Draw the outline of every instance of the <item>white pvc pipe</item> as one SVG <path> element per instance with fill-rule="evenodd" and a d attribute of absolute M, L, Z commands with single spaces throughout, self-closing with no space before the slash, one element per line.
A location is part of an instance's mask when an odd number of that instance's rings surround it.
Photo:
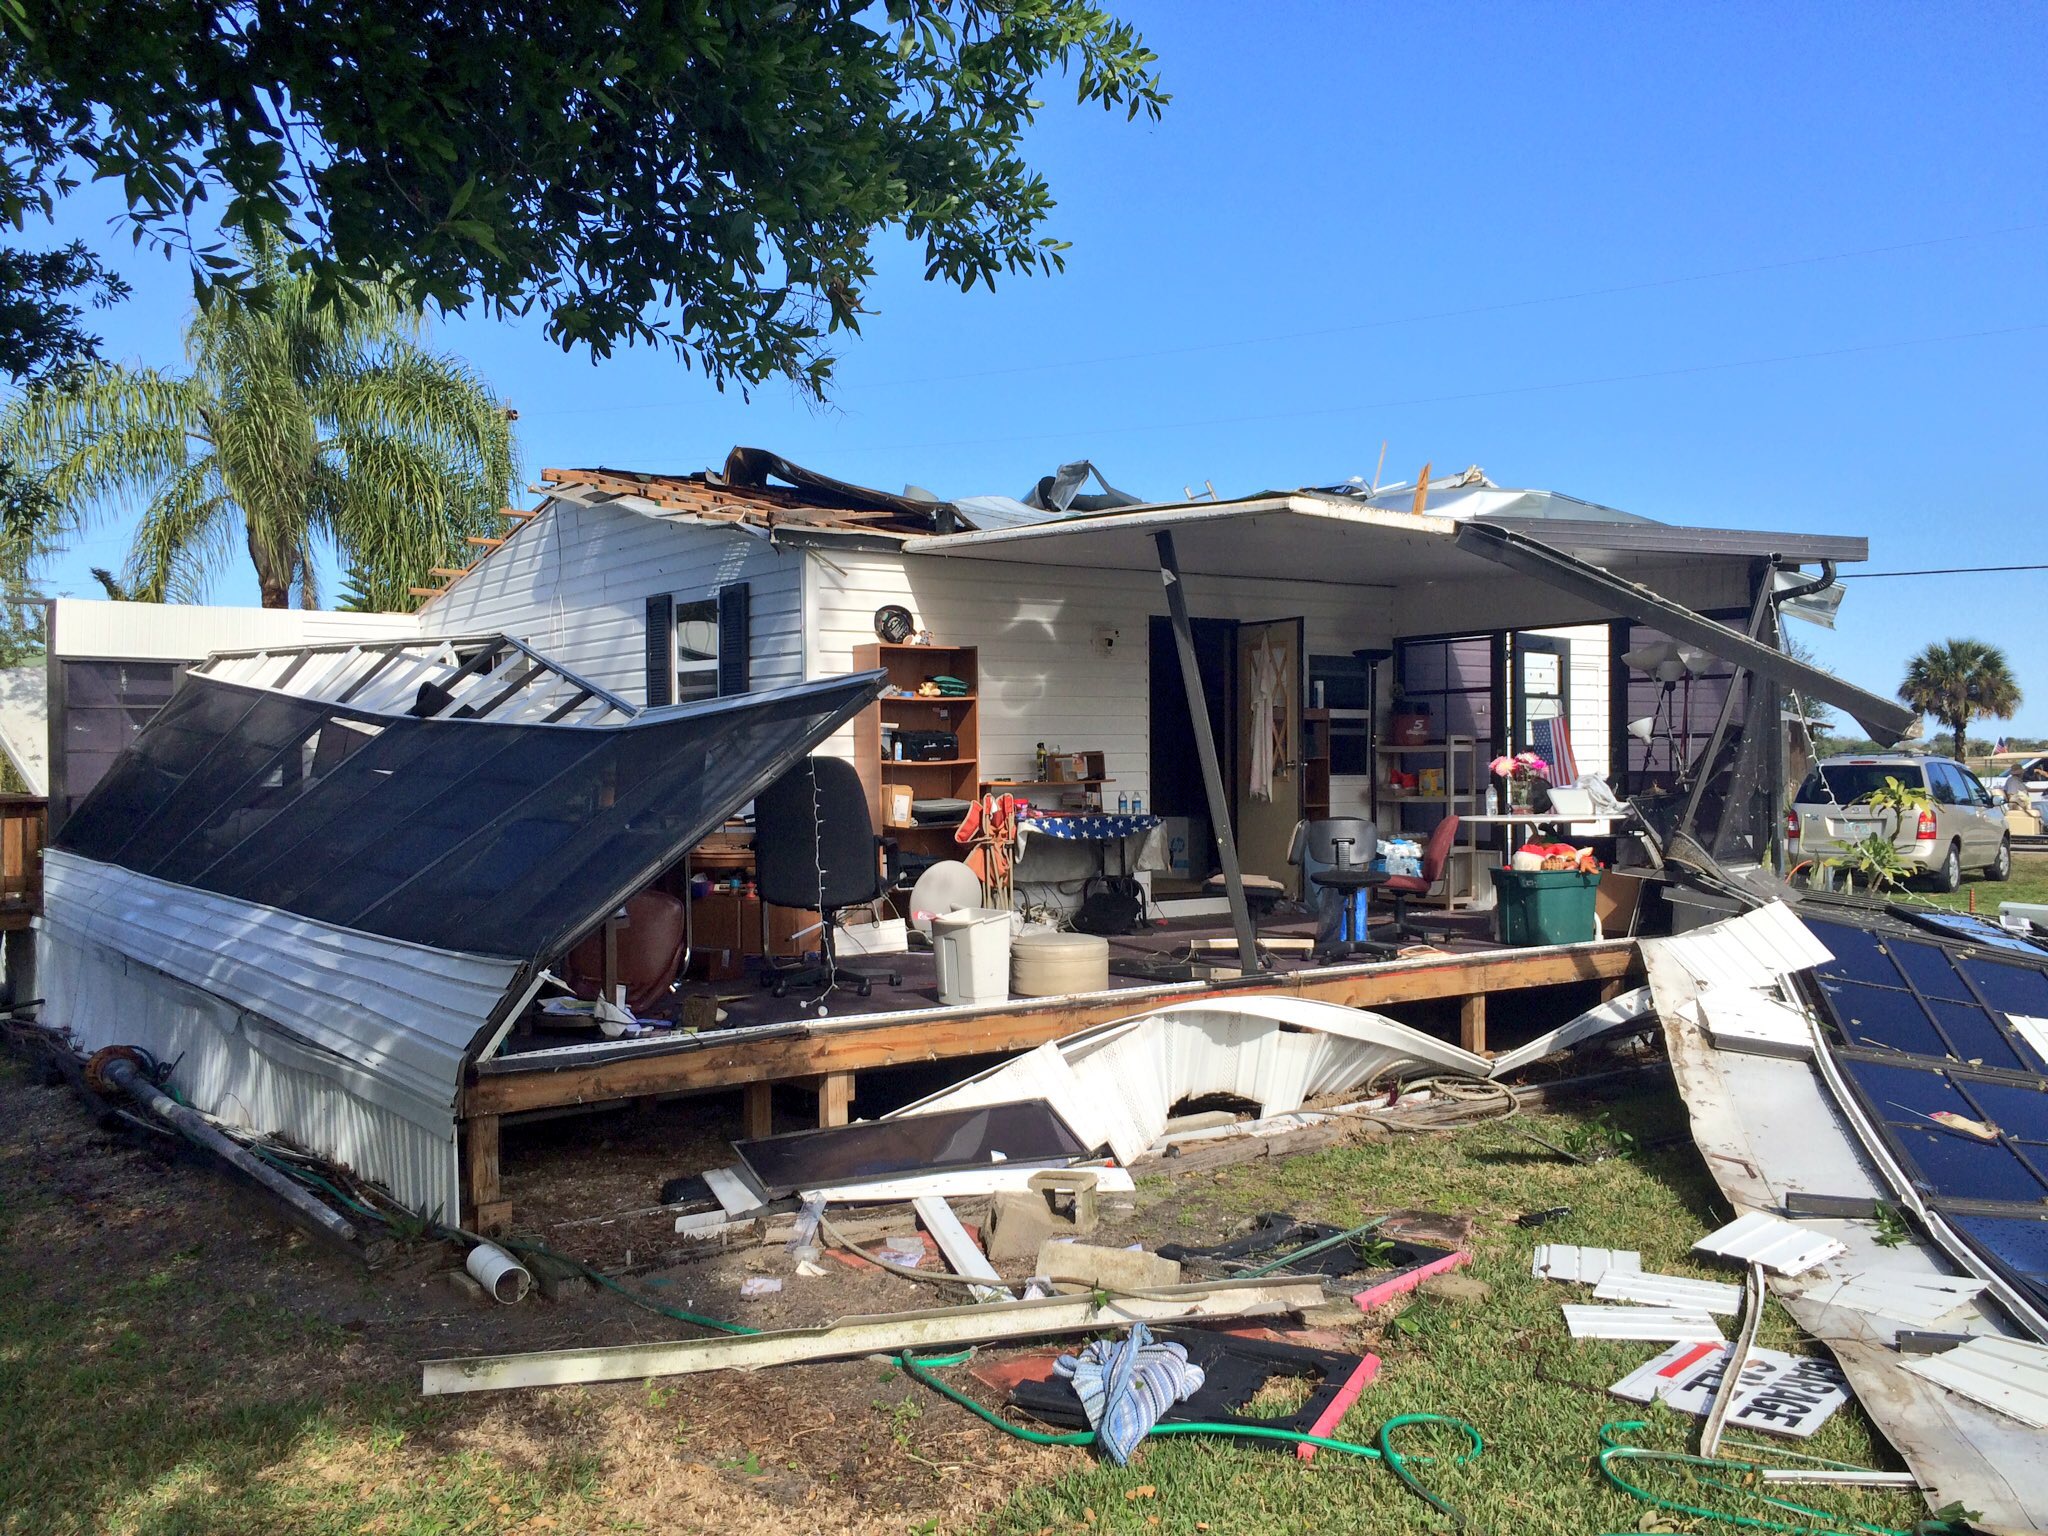
<path fill-rule="evenodd" d="M 500 1304 L 513 1304 L 525 1298 L 532 1284 L 530 1274 L 511 1254 L 493 1244 L 479 1242 L 470 1252 L 466 1261 L 467 1272 Z"/>

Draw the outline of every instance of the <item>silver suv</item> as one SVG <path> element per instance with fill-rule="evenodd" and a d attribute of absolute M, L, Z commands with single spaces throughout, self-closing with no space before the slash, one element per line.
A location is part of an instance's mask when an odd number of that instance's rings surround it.
<path fill-rule="evenodd" d="M 2011 849 L 2002 807 L 1974 774 L 1953 759 L 1901 753 L 1831 757 L 1816 766 L 1801 785 L 1787 814 L 1787 836 L 1797 859 L 1823 861 L 1874 832 L 1889 832 L 1900 853 L 1924 872 L 1936 890 L 1955 891 L 1965 868 L 1982 869 L 1991 880 L 2006 880 L 2011 872 Z M 1902 813 L 1868 804 L 1868 797 L 1889 779 L 1926 792 L 1933 804 L 1927 809 Z"/>

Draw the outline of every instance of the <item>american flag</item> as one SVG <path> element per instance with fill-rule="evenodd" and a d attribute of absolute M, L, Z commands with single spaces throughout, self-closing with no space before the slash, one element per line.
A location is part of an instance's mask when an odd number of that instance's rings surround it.
<path fill-rule="evenodd" d="M 1570 786 L 1576 783 L 1579 772 L 1571 745 L 1569 725 L 1563 716 L 1536 719 L 1530 722 L 1531 744 L 1533 750 L 1551 765 L 1550 783 L 1559 786 Z"/>

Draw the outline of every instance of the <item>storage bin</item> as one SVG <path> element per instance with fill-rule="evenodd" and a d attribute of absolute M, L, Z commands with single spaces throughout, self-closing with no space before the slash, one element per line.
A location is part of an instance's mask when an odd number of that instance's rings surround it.
<path fill-rule="evenodd" d="M 932 936 L 940 1002 L 951 1005 L 1004 1001 L 1009 996 L 1012 916 L 1006 909 L 966 908 L 932 918 Z"/>
<path fill-rule="evenodd" d="M 1018 996 L 1042 997 L 1108 989 L 1108 940 L 1096 935 L 1067 932 L 1039 926 L 1027 928 L 1011 945 L 1011 990 Z"/>
<path fill-rule="evenodd" d="M 1521 871 L 1492 867 L 1490 871 L 1496 894 L 1496 932 L 1500 942 L 1513 947 L 1588 942 L 1597 937 L 1596 900 L 1600 874 L 1575 870 Z"/>

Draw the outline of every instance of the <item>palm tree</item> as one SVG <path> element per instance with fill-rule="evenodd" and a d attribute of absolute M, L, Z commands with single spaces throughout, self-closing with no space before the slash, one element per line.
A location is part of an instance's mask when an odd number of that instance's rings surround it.
<path fill-rule="evenodd" d="M 111 510 L 141 506 L 123 583 L 138 601 L 199 601 L 242 546 L 255 568 L 264 607 L 317 606 L 316 552 L 326 543 L 338 550 L 349 582 L 375 606 L 404 610 L 431 567 L 466 564 L 466 536 L 490 530 L 516 474 L 509 413 L 468 365 L 422 346 L 420 318 L 374 286 L 340 305 L 315 304 L 311 283 L 270 250 L 258 255 L 265 286 L 246 300 L 221 293 L 187 326 L 188 373 L 97 364 L 63 388 L 33 389 L 0 413 L 0 454 L 32 469 L 62 510 L 58 536 L 88 525 Z M 8 539 L 20 557 L 26 536 L 17 528 Z"/>
<path fill-rule="evenodd" d="M 1981 718 L 2012 718 L 2023 699 L 2002 649 L 1976 640 L 1952 639 L 1930 645 L 1911 660 L 1897 696 L 1907 704 L 1954 730 L 1954 758 L 1965 757 L 1966 731 L 1971 721 Z"/>

